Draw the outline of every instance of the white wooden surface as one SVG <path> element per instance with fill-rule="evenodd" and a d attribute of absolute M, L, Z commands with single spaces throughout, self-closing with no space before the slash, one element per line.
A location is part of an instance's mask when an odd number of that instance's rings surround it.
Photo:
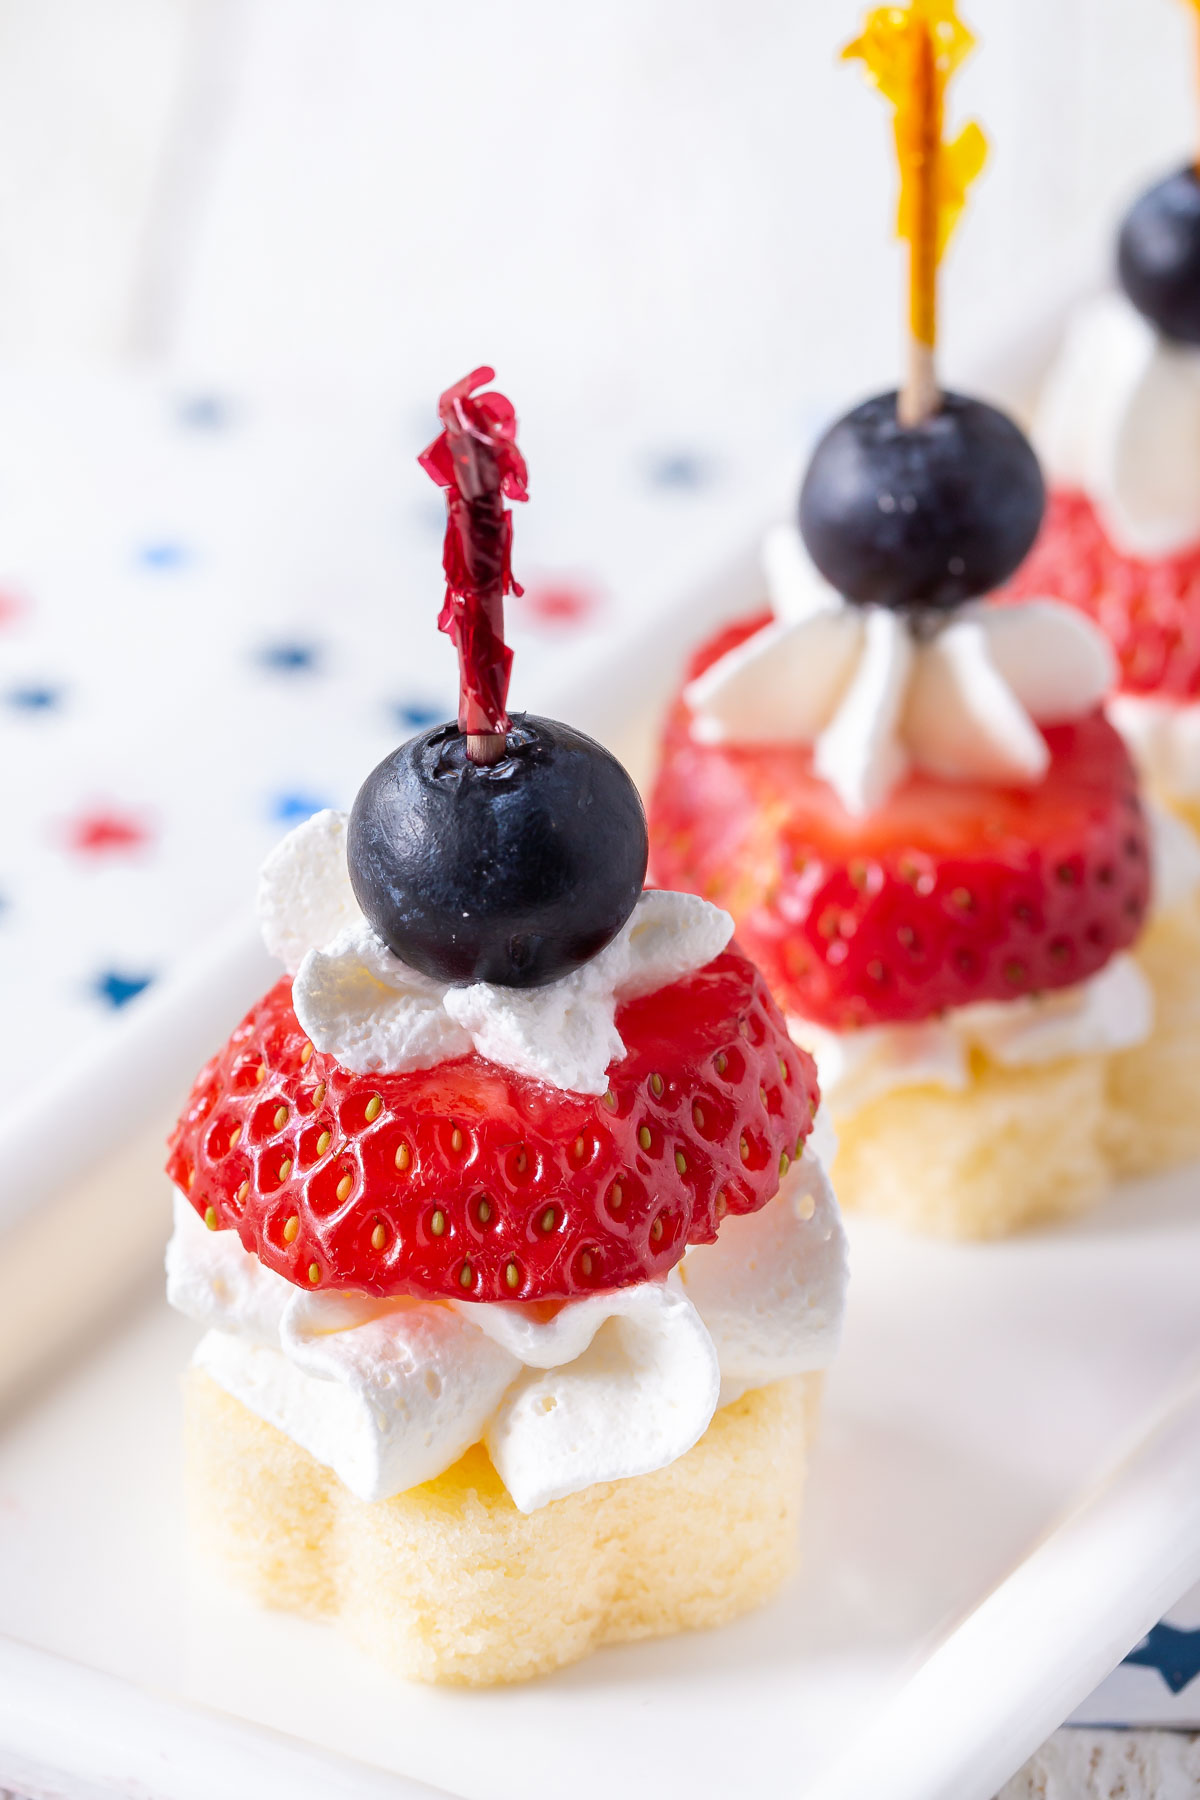
<path fill-rule="evenodd" d="M 1059 1732 L 1003 1789 L 998 1800 L 1193 1800 L 1200 1791 L 1200 1736 L 1152 1731 L 1122 1733 L 1109 1731 L 1081 1729 Z"/>
<path fill-rule="evenodd" d="M 833 53 L 855 24 L 859 0 L 604 0 L 566 8 L 552 0 L 463 0 L 451 9 L 403 0 L 0 0 L 0 353 L 166 352 L 195 366 L 402 378 L 418 393 L 485 346 L 520 392 L 606 370 L 613 405 L 687 406 L 688 390 L 702 379 L 712 402 L 796 409 L 815 385 L 839 391 L 884 379 L 893 365 L 897 265 L 887 237 L 892 203 L 885 107 Z M 950 347 L 1000 315 L 1069 240 L 1100 242 L 1114 206 L 1149 172 L 1185 151 L 1193 126 L 1189 8 L 1179 0 L 974 0 L 965 8 L 984 45 L 955 88 L 958 114 L 979 111 L 994 140 L 994 159 L 962 231 L 947 279 Z"/>

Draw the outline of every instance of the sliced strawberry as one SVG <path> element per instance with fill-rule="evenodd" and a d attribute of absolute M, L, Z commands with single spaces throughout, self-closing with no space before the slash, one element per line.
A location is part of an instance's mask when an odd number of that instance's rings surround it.
<path fill-rule="evenodd" d="M 1138 935 L 1149 902 L 1150 870 L 1146 829 L 1129 754 L 1101 714 L 1045 732 L 1052 759 L 1048 777 L 1033 789 L 1007 789 L 913 777 L 878 812 L 863 819 L 849 816 L 830 787 L 813 773 L 811 751 L 794 745 L 743 748 L 697 744 L 689 735 L 690 715 L 682 700 L 672 713 L 650 811 L 653 868 L 661 885 L 691 889 L 727 908 L 737 921 L 740 943 L 758 962 L 785 1010 L 837 1029 L 927 1018 L 946 1008 L 1052 989 L 1084 980 Z M 689 672 L 693 676 L 762 622 L 749 621 L 706 646 Z"/>
<path fill-rule="evenodd" d="M 711 1242 L 724 1213 L 751 1213 L 768 1202 L 811 1127 L 818 1089 L 812 1060 L 793 1047 L 764 980 L 744 956 L 732 948 L 695 975 L 618 1009 L 617 1024 L 629 1053 L 609 1070 L 610 1088 L 602 1098 L 561 1091 L 471 1055 L 414 1074 L 354 1075 L 312 1048 L 294 1014 L 286 978 L 258 1003 L 199 1077 L 171 1142 L 168 1173 L 213 1229 L 235 1228 L 247 1250 L 297 1285 L 353 1289 L 381 1295 L 439 1295 L 488 1301 L 561 1299 L 665 1275 L 691 1242 Z"/>
<path fill-rule="evenodd" d="M 1091 501 L 1079 492 L 1052 493 L 1043 527 L 1031 553 L 1001 597 L 1005 599 L 1050 596 L 1077 607 L 1095 621 L 1110 640 L 1120 663 L 1122 689 L 1135 693 L 1151 693 L 1184 702 L 1200 698 L 1200 544 L 1174 556 L 1148 561 L 1125 555 L 1111 543 Z"/>

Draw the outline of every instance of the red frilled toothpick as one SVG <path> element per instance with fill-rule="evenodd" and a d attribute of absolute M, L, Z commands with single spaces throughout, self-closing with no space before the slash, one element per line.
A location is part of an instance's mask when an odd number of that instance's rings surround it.
<path fill-rule="evenodd" d="M 457 645 L 460 675 L 459 729 L 467 735 L 467 754 L 474 763 L 493 763 L 503 757 L 509 722 L 506 707 L 512 655 L 503 638 L 503 600 L 508 593 L 522 594 L 511 573 L 512 516 L 503 502 L 527 500 L 527 468 L 515 441 L 516 414 L 509 400 L 497 391 L 478 394 L 474 391 L 494 379 L 494 370 L 482 366 L 441 394 L 438 409 L 444 429 L 418 459 L 423 469 L 446 491 L 447 517 L 443 562 L 447 585 L 445 601 L 438 623 Z"/>

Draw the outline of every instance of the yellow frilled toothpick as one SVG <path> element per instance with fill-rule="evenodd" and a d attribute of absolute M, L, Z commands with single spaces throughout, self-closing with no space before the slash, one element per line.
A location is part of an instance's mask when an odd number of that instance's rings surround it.
<path fill-rule="evenodd" d="M 1197 52 L 1200 52 L 1200 0 L 1185 0 L 1186 3 L 1196 15 L 1197 29 Z M 1200 149 L 1198 149 L 1193 160 L 1193 167 L 1200 177 Z"/>
<path fill-rule="evenodd" d="M 871 80 L 895 109 L 895 138 L 900 177 L 897 235 L 909 245 L 909 319 L 907 376 L 898 398 L 898 416 L 903 426 L 917 425 L 937 410 L 941 400 L 934 359 L 937 335 L 937 274 L 942 255 L 964 206 L 969 187 L 985 164 L 987 144 L 979 124 L 969 123 L 948 143 L 944 138 L 944 99 L 949 80 L 974 46 L 975 39 L 956 15 L 955 0 L 909 0 L 909 4 L 879 6 L 869 13 L 860 36 L 844 48 L 843 57 L 862 59 Z M 1200 0 L 1188 0 L 1199 9 Z"/>

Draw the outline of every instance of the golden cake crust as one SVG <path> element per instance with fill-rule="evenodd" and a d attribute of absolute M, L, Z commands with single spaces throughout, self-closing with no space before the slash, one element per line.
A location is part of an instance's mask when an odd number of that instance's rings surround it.
<path fill-rule="evenodd" d="M 1100 1145 L 1106 1071 L 1104 1057 L 1082 1057 L 1028 1069 L 1002 1069 L 978 1056 L 973 1059 L 970 1084 L 963 1092 L 930 1085 L 899 1088 L 879 1097 L 848 1117 L 835 1119 L 840 1145 L 830 1173 L 843 1208 L 887 1218 L 907 1228 L 944 1237 L 993 1239 L 1027 1226 L 1076 1213 L 1099 1198 L 1108 1183 L 1108 1169 Z"/>
<path fill-rule="evenodd" d="M 1200 1156 L 1200 1111 L 1195 1098 L 1200 1082 L 1200 902 L 1195 898 L 1160 915 L 1150 924 L 1133 953 L 1154 994 L 1155 1024 L 1147 1042 L 1129 1051 L 1067 1058 L 1053 1064 L 1007 1070 L 976 1053 L 966 1091 L 923 1085 L 893 1090 L 847 1116 L 834 1115 L 840 1144 L 830 1175 L 842 1208 L 888 1218 L 908 1228 L 945 1237 L 992 1238 L 1078 1213 L 1101 1198 L 1114 1179 L 1164 1169 Z"/>
<path fill-rule="evenodd" d="M 1153 991 L 1155 1014 L 1154 1028 L 1147 1043 L 1109 1058 L 1107 1114 L 1104 1137 L 1106 1151 L 1117 1176 L 1151 1173 L 1200 1157 L 1200 940 L 1200 896 L 1187 903 L 1164 912 L 1153 920 L 1137 946 L 1137 960 Z"/>
<path fill-rule="evenodd" d="M 1151 789 L 1154 800 L 1175 814 L 1187 824 L 1195 835 L 1200 839 L 1200 798 L 1184 796 L 1171 792 L 1159 786 L 1155 786 Z M 1143 780 L 1148 781 L 1149 777 L 1143 772 Z"/>
<path fill-rule="evenodd" d="M 526 1516 L 517 1511 L 480 1445 L 434 1481 L 374 1505 L 357 1500 L 330 1471 L 193 1367 L 185 1377 L 188 1484 L 194 1541 L 238 1585 L 267 1606 L 335 1619 L 355 1642 L 407 1678 L 483 1685 L 525 1679 L 578 1659 L 601 1645 L 719 1624 L 771 1597 L 795 1566 L 805 1458 L 820 1388 L 820 1375 L 792 1378 L 752 1392 L 720 1411 L 694 1449 L 664 1471 L 586 1489 Z"/>

